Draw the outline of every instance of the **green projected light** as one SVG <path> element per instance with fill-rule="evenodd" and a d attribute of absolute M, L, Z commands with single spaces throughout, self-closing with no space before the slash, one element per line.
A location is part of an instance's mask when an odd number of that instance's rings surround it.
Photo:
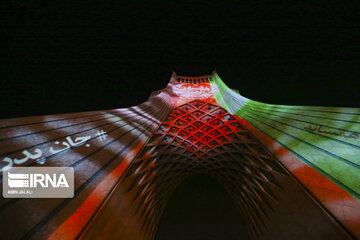
<path fill-rule="evenodd" d="M 219 90 L 215 97 L 217 102 L 232 113 L 238 116 L 254 126 L 263 133 L 267 135 L 304 162 L 344 189 L 354 197 L 360 200 L 360 109 L 354 108 L 328 107 L 292 106 L 267 104 L 247 99 L 225 85 L 217 74 L 212 84 L 217 86 Z"/>

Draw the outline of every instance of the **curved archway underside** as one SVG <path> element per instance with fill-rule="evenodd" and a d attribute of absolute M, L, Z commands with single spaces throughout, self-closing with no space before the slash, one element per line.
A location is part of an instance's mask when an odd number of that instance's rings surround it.
<path fill-rule="evenodd" d="M 100 216 L 93 223 L 95 227 L 88 231 L 85 238 L 93 238 L 103 232 L 102 228 L 106 226 L 111 228 L 112 235 L 126 239 L 153 239 L 162 213 L 171 194 L 182 181 L 195 174 L 202 173 L 210 176 L 222 184 L 233 199 L 247 224 L 249 232 L 253 239 L 284 239 L 288 238 L 309 239 L 323 238 L 324 236 L 340 238 L 346 236 L 342 230 L 319 207 L 305 192 L 284 169 L 279 162 L 238 120 L 219 105 L 198 100 L 194 100 L 173 109 L 132 164 L 118 189 L 122 192 L 116 193 L 112 200 L 114 205 L 108 204 L 108 209 L 103 209 Z M 107 214 L 113 214 L 116 202 L 127 200 L 126 210 L 121 208 L 121 216 L 112 216 L 119 219 L 120 223 L 109 218 Z M 124 210 L 129 214 L 124 222 Z"/>
<path fill-rule="evenodd" d="M 134 107 L 99 111 L 0 120 L 0 154 L 1 182 L 7 172 L 18 166 L 71 167 L 75 170 L 74 198 L 0 198 L 0 218 L 6 223 L 0 225 L 0 235 L 2 239 L 110 239 L 139 240 L 154 239 L 163 212 L 170 197 L 178 185 L 194 174 L 204 174 L 216 180 L 227 192 L 237 207 L 251 239 L 360 239 L 360 127 L 360 109 L 324 107 L 291 106 L 267 104 L 247 99 L 225 85 L 217 74 L 199 77 L 184 77 L 173 74 L 166 88 L 153 92 L 148 101 Z M 75 144 L 77 138 L 82 144 Z M 69 146 L 61 150 L 59 146 Z"/>

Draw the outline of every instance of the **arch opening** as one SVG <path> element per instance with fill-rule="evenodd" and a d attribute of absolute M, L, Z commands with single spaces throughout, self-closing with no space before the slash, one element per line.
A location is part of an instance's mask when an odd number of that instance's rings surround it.
<path fill-rule="evenodd" d="M 177 187 L 170 197 L 161 218 L 155 237 L 156 240 L 175 239 L 229 239 L 242 239 L 246 240 L 250 238 L 248 234 L 245 222 L 230 196 L 226 191 L 215 179 L 203 174 L 197 174 L 188 178 Z"/>

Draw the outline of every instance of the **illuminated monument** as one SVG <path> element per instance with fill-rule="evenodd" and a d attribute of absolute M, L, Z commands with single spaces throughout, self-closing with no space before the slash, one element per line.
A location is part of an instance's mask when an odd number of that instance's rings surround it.
<path fill-rule="evenodd" d="M 191 175 L 203 173 L 217 180 L 225 188 L 236 204 L 245 222 L 251 239 L 355 239 L 360 237 L 360 109 L 351 108 L 291 106 L 266 104 L 248 99 L 226 86 L 217 74 L 199 77 L 184 77 L 173 74 L 166 88 L 153 92 L 147 102 L 134 107 L 111 110 L 0 120 L 0 152 L 2 171 L 17 166 L 71 166 L 75 168 L 75 193 L 73 199 L 1 199 L 0 212 L 2 239 L 100 239 L 154 239 L 162 213 L 170 196 L 179 184 Z"/>

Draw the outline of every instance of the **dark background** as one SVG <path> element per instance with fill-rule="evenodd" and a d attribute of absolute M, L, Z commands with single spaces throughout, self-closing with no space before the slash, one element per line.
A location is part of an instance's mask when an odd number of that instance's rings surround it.
<path fill-rule="evenodd" d="M 360 47 L 359 42 L 360 36 L 359 5 L 348 1 L 316 1 L 293 3 L 282 1 L 237 1 L 224 3 L 220 1 L 202 1 L 178 3 L 143 2 L 122 0 L 114 2 L 102 1 L 51 1 L 9 1 L 3 5 L 1 12 L 1 85 L 1 105 L 0 118 L 97 110 L 127 107 L 144 102 L 152 91 L 165 87 L 173 69 L 180 75 L 208 75 L 215 69 L 226 84 L 248 98 L 268 103 L 359 107 Z"/>

